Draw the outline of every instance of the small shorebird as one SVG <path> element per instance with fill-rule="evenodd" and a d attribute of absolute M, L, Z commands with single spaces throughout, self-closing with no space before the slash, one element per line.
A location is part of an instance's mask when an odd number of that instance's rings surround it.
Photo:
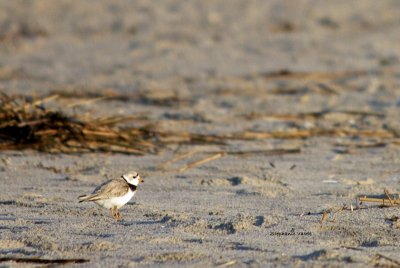
<path fill-rule="evenodd" d="M 99 205 L 108 209 L 110 209 L 113 218 L 117 220 L 121 220 L 122 216 L 118 210 L 130 200 L 134 195 L 136 191 L 139 184 L 140 183 L 144 182 L 136 171 L 134 171 L 123 175 L 119 178 L 114 179 L 107 181 L 95 188 L 95 189 L 91 194 L 79 196 L 79 202 L 94 202 Z"/>

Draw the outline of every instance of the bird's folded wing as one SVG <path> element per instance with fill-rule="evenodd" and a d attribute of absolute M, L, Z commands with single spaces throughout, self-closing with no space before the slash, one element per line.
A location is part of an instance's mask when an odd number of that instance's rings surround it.
<path fill-rule="evenodd" d="M 106 182 L 95 189 L 90 198 L 91 202 L 92 201 L 103 199 L 106 199 L 118 196 L 121 196 L 127 193 L 129 189 L 129 185 L 122 179 L 117 179 L 115 180 L 111 180 Z"/>

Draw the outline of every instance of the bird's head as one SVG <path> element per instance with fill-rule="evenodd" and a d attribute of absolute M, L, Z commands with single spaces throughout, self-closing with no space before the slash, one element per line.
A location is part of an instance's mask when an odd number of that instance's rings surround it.
<path fill-rule="evenodd" d="M 138 184 L 144 182 L 136 171 L 133 171 L 126 174 L 122 175 L 122 178 L 129 184 L 136 186 L 140 185 Z"/>

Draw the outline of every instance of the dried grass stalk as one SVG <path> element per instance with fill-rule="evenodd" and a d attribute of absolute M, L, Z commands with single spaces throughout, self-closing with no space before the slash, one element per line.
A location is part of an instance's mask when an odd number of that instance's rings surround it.
<path fill-rule="evenodd" d="M 191 168 L 193 168 L 208 162 L 218 159 L 225 155 L 222 153 L 218 153 L 213 155 L 199 160 L 194 162 L 192 162 L 180 168 L 179 171 L 182 172 Z"/>
<path fill-rule="evenodd" d="M 396 206 L 400 205 L 400 199 L 391 199 L 391 200 L 383 198 L 375 198 L 363 197 L 359 197 L 359 201 L 362 202 L 366 202 L 379 203 L 383 206 Z"/>

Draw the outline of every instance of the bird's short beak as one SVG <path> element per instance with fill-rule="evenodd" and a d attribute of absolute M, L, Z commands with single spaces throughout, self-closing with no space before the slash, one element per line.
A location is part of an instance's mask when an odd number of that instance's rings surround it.
<path fill-rule="evenodd" d="M 139 178 L 139 182 L 142 183 L 145 181 L 141 178 Z"/>

